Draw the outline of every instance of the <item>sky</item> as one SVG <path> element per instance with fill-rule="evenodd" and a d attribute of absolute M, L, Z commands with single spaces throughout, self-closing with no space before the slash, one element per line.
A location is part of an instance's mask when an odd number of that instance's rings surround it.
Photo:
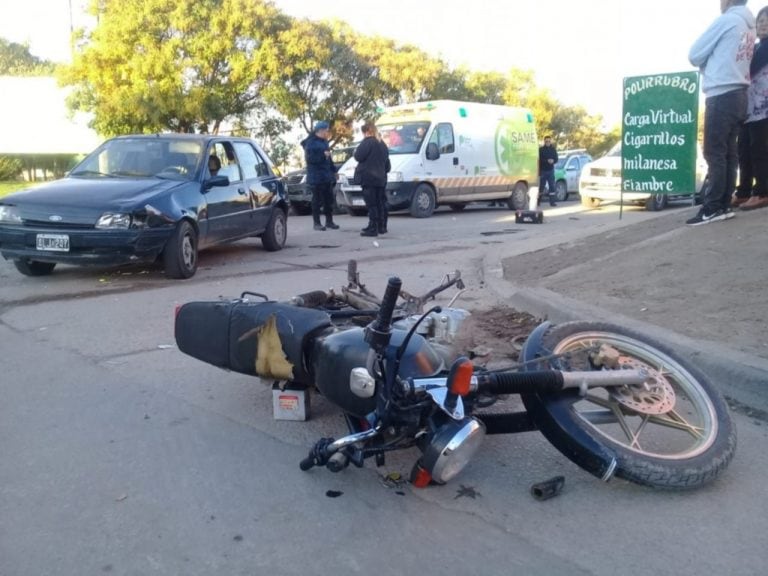
<path fill-rule="evenodd" d="M 361 33 L 389 37 L 399 43 L 414 44 L 434 56 L 440 56 L 454 66 L 465 66 L 473 70 L 506 72 L 512 68 L 533 69 L 537 85 L 548 88 L 565 105 L 583 105 L 591 114 L 601 114 L 607 127 L 619 124 L 621 117 L 623 77 L 693 70 L 686 57 L 691 44 L 719 14 L 719 0 L 375 0 L 277 0 L 273 3 L 284 12 L 295 17 L 344 20 Z M 84 25 L 83 7 L 86 0 L 1 0 L 0 37 L 11 41 L 28 43 L 33 55 L 56 61 L 69 61 L 69 27 Z M 753 1 L 747 3 L 754 13 L 765 4 Z"/>

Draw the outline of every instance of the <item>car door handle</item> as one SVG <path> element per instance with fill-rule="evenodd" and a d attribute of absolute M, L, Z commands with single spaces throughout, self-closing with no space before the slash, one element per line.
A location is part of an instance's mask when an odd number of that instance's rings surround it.
<path fill-rule="evenodd" d="M 240 188 L 239 187 L 238 192 L 240 195 L 244 195 L 246 194 L 246 190 L 242 188 Z"/>
<path fill-rule="evenodd" d="M 459 166 L 459 159 L 456 157 L 454 157 L 453 160 L 453 165 L 457 166 L 458 164 Z"/>

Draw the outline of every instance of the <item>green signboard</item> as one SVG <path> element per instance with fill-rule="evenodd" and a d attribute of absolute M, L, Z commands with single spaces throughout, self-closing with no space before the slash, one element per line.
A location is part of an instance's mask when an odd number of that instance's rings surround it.
<path fill-rule="evenodd" d="M 693 194 L 695 190 L 699 88 L 699 72 L 673 73 L 625 78 L 623 89 L 622 148 L 622 194 L 632 193 L 671 194 Z"/>

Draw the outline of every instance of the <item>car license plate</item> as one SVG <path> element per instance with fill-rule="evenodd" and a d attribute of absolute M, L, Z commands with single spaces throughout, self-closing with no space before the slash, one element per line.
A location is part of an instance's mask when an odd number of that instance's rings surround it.
<path fill-rule="evenodd" d="M 352 201 L 352 205 L 355 206 L 364 206 L 365 204 L 364 200 L 360 198 L 353 198 Z"/>
<path fill-rule="evenodd" d="M 66 252 L 70 250 L 69 235 L 49 234 L 37 234 L 36 239 L 36 246 L 37 250 L 58 251 Z"/>

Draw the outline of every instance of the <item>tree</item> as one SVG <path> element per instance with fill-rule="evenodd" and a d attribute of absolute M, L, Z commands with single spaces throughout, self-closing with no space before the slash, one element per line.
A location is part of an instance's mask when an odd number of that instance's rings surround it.
<path fill-rule="evenodd" d="M 73 63 L 62 72 L 62 82 L 76 88 L 69 102 L 73 109 L 94 113 L 93 127 L 100 133 L 107 135 L 131 132 L 152 132 L 164 130 L 183 132 L 217 132 L 224 121 L 236 122 L 247 117 L 260 101 L 261 77 L 256 66 L 257 55 L 267 36 L 288 25 L 288 20 L 269 2 L 260 0 L 118 0 L 93 0 L 90 9 L 99 24 L 90 32 L 80 31 Z"/>
<path fill-rule="evenodd" d="M 620 126 L 606 132 L 602 125 L 602 117 L 598 115 L 591 115 L 581 106 L 564 106 L 556 110 L 549 126 L 549 130 L 557 140 L 558 148 L 585 148 L 592 156 L 598 156 L 609 149 L 620 137 Z"/>
<path fill-rule="evenodd" d="M 35 76 L 48 75 L 52 74 L 55 68 L 55 64 L 51 62 L 32 55 L 27 44 L 19 44 L 0 38 L 0 75 L 19 76 Z"/>

